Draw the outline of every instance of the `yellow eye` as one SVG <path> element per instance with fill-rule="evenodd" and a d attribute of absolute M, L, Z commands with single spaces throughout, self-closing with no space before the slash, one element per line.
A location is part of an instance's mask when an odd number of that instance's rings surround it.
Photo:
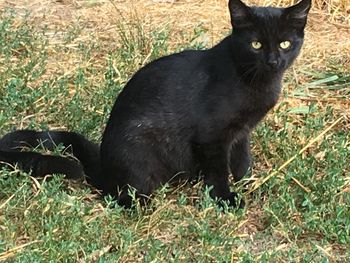
<path fill-rule="evenodd" d="M 252 41 L 251 44 L 253 48 L 254 49 L 258 50 L 258 49 L 262 48 L 262 44 L 258 41 Z"/>
<path fill-rule="evenodd" d="M 290 41 L 284 41 L 280 43 L 280 48 L 284 49 L 288 49 L 290 47 L 291 43 Z"/>

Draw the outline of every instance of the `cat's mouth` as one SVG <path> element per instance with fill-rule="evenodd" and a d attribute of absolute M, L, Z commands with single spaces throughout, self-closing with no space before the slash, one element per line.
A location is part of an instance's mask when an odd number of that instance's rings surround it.
<path fill-rule="evenodd" d="M 278 63 L 279 64 L 274 65 L 276 64 L 264 64 L 263 69 L 264 72 L 279 73 L 284 71 L 284 66 L 282 64 Z"/>

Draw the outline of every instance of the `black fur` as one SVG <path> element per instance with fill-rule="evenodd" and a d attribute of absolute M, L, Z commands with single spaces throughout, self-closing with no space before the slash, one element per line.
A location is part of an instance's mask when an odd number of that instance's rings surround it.
<path fill-rule="evenodd" d="M 33 176 L 41 177 L 47 174 L 59 173 L 64 174 L 70 179 L 76 179 L 85 175 L 89 183 L 101 189 L 103 184 L 99 181 L 100 167 L 100 151 L 99 146 L 89 141 L 81 135 L 74 132 L 56 131 L 40 132 L 29 130 L 19 130 L 5 135 L 0 141 L 0 163 L 0 167 L 6 163 L 13 165 L 18 164 L 21 169 L 27 172 L 31 171 Z M 72 154 L 81 162 L 81 166 L 77 161 L 58 156 L 50 156 L 31 152 L 21 151 L 26 148 L 36 148 L 39 146 L 52 151 L 57 145 L 61 145 L 66 148 L 66 152 Z"/>
<path fill-rule="evenodd" d="M 130 206 L 132 201 L 128 193 L 128 186 L 135 188 L 138 196 L 149 196 L 156 189 L 165 183 L 195 176 L 202 170 L 205 184 L 212 187 L 211 196 L 228 202 L 232 205 L 236 205 L 236 194 L 229 189 L 228 178 L 231 171 L 236 182 L 243 177 L 250 165 L 249 134 L 257 124 L 276 103 L 280 92 L 282 75 L 297 56 L 303 43 L 304 29 L 311 4 L 311 0 L 303 0 L 298 4 L 289 8 L 249 7 L 238 0 L 229 0 L 229 6 L 233 28 L 232 34 L 210 49 L 203 51 L 186 51 L 161 58 L 147 65 L 136 73 L 117 98 L 102 138 L 100 157 L 97 147 L 78 134 L 66 132 L 49 132 L 18 131 L 5 136 L 0 142 L 1 158 L 10 163 L 17 162 L 22 163 L 22 167 L 28 167 L 27 162 L 31 153 L 17 153 L 23 155 L 12 159 L 4 153 L 18 144 L 12 141 L 24 141 L 32 145 L 39 139 L 51 139 L 56 144 L 72 145 L 74 155 L 80 160 L 88 177 L 92 184 L 103 190 L 104 194 L 110 194 L 116 197 L 121 205 Z M 280 43 L 289 40 L 292 46 L 284 50 L 279 47 Z M 252 41 L 259 41 L 263 47 L 255 50 L 252 46 Z M 46 161 L 41 156 L 34 155 L 33 159 Z"/>

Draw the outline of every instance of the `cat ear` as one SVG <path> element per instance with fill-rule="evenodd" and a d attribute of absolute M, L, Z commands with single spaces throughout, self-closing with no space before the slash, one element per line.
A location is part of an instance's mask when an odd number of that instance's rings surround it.
<path fill-rule="evenodd" d="M 292 26 L 299 27 L 305 27 L 307 19 L 308 14 L 311 7 L 311 0 L 301 0 L 300 2 L 293 6 L 286 8 L 284 12 L 285 19 L 289 21 Z"/>
<path fill-rule="evenodd" d="M 253 23 L 249 20 L 250 16 L 250 8 L 243 3 L 242 1 L 238 0 L 230 0 L 228 6 L 229 4 L 229 8 L 231 19 L 231 23 L 234 28 L 242 28 L 250 26 Z"/>

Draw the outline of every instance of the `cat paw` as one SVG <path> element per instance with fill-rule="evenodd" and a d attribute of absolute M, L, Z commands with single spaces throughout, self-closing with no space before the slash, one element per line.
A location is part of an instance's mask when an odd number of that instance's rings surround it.
<path fill-rule="evenodd" d="M 220 205 L 223 205 L 222 201 L 226 202 L 227 205 L 231 207 L 239 208 L 241 209 L 245 207 L 245 203 L 243 199 L 239 197 L 237 193 L 233 192 L 232 191 L 227 199 L 223 199 L 220 203 Z"/>

